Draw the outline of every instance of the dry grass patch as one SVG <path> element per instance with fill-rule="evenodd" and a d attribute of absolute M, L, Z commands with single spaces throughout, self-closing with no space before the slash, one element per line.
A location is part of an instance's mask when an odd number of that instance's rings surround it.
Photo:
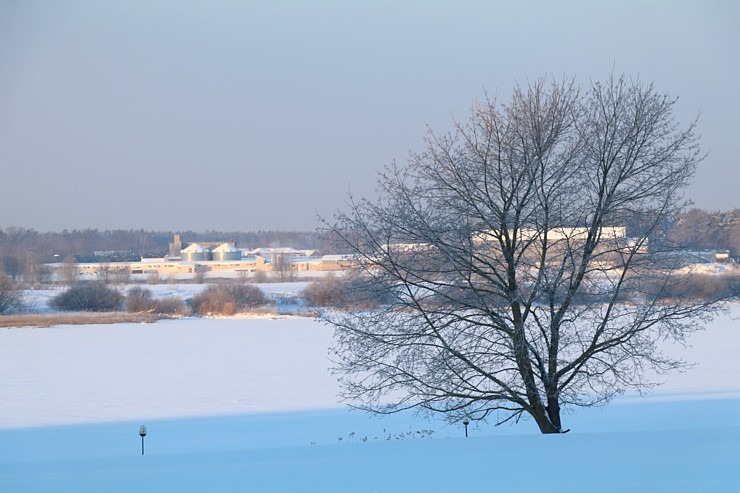
<path fill-rule="evenodd" d="M 39 328 L 63 325 L 113 324 L 120 323 L 151 323 L 166 317 L 157 314 L 147 313 L 101 312 L 76 312 L 74 313 L 32 314 L 21 314 L 0 316 L 0 327 L 8 328 L 29 327 L 35 327 Z"/>

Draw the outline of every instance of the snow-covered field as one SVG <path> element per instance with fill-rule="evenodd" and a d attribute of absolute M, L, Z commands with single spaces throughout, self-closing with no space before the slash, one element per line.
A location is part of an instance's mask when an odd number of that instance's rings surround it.
<path fill-rule="evenodd" d="M 737 467 L 740 460 L 740 305 L 691 339 L 692 348 L 670 348 L 698 365 L 685 373 L 666 376 L 664 385 L 648 397 L 626 396 L 601 409 L 578 410 L 564 418 L 571 432 L 561 436 L 540 436 L 532 422 L 500 427 L 472 426 L 466 440 L 462 427 L 404 414 L 380 418 L 345 409 L 336 397 L 337 383 L 328 370 L 327 350 L 332 330 L 307 318 L 188 319 L 147 324 L 0 329 L 0 492 L 116 492 L 313 491 L 317 492 L 504 491 L 560 492 L 627 491 L 740 491 Z M 146 455 L 142 457 L 139 425 L 147 424 Z"/>

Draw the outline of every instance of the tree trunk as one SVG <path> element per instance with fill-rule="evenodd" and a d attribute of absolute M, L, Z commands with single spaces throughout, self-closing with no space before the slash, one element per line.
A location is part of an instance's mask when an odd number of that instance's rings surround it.
<path fill-rule="evenodd" d="M 542 434 L 552 434 L 561 433 L 560 422 L 560 417 L 559 415 L 560 411 L 559 406 L 554 410 L 549 407 L 539 407 L 531 413 Z"/>
<path fill-rule="evenodd" d="M 548 397 L 548 405 L 546 408 L 547 414 L 552 425 L 557 428 L 558 432 L 562 432 L 562 425 L 560 415 L 560 406 L 558 401 L 556 397 Z"/>

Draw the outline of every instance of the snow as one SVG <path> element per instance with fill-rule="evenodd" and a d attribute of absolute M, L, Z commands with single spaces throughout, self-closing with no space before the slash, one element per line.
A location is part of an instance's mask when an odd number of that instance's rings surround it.
<path fill-rule="evenodd" d="M 572 432 L 558 436 L 541 436 L 531 421 L 499 427 L 472 423 L 466 440 L 462 426 L 405 414 L 380 418 L 344 408 L 337 398 L 337 383 L 329 371 L 328 351 L 332 330 L 307 318 L 187 319 L 155 323 L 0 330 L 0 492 L 314 491 L 318 492 L 497 491 L 589 492 L 594 491 L 740 491 L 740 480 L 734 470 L 740 454 L 740 360 L 735 356 L 740 346 L 740 304 L 690 339 L 691 347 L 671 346 L 670 351 L 698 364 L 684 373 L 664 376 L 665 385 L 646 397 L 628 395 L 603 408 L 577 410 L 563 418 Z M 146 455 L 141 457 L 140 424 L 147 424 Z M 274 286 L 274 292 L 289 292 L 289 286 Z"/>
<path fill-rule="evenodd" d="M 212 251 L 215 253 L 228 252 L 235 252 L 239 251 L 235 246 L 229 243 L 222 243 Z"/>
<path fill-rule="evenodd" d="M 123 420 L 133 418 L 159 418 L 306 409 L 336 405 L 336 383 L 329 373 L 324 359 L 331 337 L 331 330 L 307 318 L 271 319 L 190 319 L 147 324 L 93 325 L 35 329 L 25 328 L 0 332 L 0 374 L 7 376 L 0 384 L 0 426 L 31 426 Z"/>
<path fill-rule="evenodd" d="M 182 250 L 183 253 L 200 253 L 208 251 L 204 248 L 204 247 L 197 243 L 192 243 L 187 247 Z"/>

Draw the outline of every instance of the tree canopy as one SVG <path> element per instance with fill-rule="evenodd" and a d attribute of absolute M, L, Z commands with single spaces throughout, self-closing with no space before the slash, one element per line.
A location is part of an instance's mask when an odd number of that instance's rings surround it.
<path fill-rule="evenodd" d="M 702 158 L 693 121 L 683 127 L 674 118 L 675 99 L 642 82 L 613 75 L 582 88 L 571 79 L 560 82 L 543 79 L 515 89 L 508 102 L 486 99 L 474 105 L 468 122 L 455 122 L 453 131 L 442 135 L 429 130 L 424 151 L 412 155 L 407 165 L 390 164 L 378 178 L 378 200 L 348 198 L 348 208 L 326 226 L 354 256 L 353 284 L 360 293 L 384 293 L 385 304 L 378 308 L 325 313 L 322 320 L 336 327 L 334 354 L 346 397 L 355 405 L 380 413 L 413 408 L 446 414 L 451 419 L 493 419 L 497 424 L 529 415 L 543 433 L 563 433 L 562 407 L 600 405 L 626 390 L 646 391 L 653 384 L 646 378 L 652 371 L 663 372 L 683 365 L 661 353 L 658 343 L 662 338 L 681 341 L 717 308 L 716 299 L 674 299 L 667 295 L 680 280 L 679 263 L 671 252 L 650 242 L 652 233 L 686 205 L 681 194 Z"/>

